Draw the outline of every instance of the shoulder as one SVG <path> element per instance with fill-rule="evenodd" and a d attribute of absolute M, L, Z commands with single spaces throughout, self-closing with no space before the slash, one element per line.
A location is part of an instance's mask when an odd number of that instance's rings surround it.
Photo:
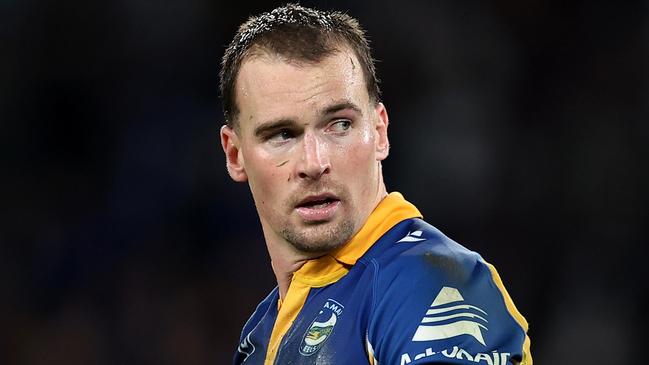
<path fill-rule="evenodd" d="M 394 306 L 394 311 L 406 306 L 414 309 L 418 306 L 429 305 L 443 288 L 448 287 L 463 291 L 479 291 L 490 286 L 491 274 L 489 267 L 480 255 L 455 242 L 431 225 L 420 219 L 412 219 L 403 222 L 381 239 L 376 253 L 368 257 L 369 265 L 373 266 L 375 271 L 375 292 L 385 299 L 383 305 Z"/>
<path fill-rule="evenodd" d="M 402 361 L 409 356 L 413 358 L 418 354 L 434 351 L 442 356 L 439 352 L 445 348 L 447 354 L 453 354 L 453 348 L 461 349 L 472 357 L 497 351 L 521 358 L 523 343 L 526 337 L 527 324 L 513 305 L 494 268 L 483 260 L 480 255 L 455 242 L 434 227 L 419 219 L 414 219 L 402 223 L 391 235 L 386 235 L 378 244 L 384 246 L 367 261 L 375 268 L 374 298 L 368 336 L 379 360 L 385 360 L 389 363 Z"/>
<path fill-rule="evenodd" d="M 484 262 L 480 255 L 455 242 L 433 226 L 420 219 L 412 219 L 404 222 L 393 232 L 389 232 L 381 241 L 383 248 L 378 254 L 370 258 L 371 263 L 377 268 L 378 274 L 377 279 L 382 282 L 391 283 L 396 281 L 417 279 L 434 280 L 448 284 L 460 285 L 470 279 L 477 266 L 482 266 Z"/>

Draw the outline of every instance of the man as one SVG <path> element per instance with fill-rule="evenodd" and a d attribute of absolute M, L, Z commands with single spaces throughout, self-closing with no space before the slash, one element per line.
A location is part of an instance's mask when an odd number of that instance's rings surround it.
<path fill-rule="evenodd" d="M 323 12 L 291 4 L 245 21 L 224 55 L 221 74 L 221 87 L 226 123 L 220 131 L 229 174 L 236 182 L 248 182 L 257 208 L 278 286 L 261 303 L 244 327 L 234 364 L 485 364 L 531 364 L 526 320 L 518 313 L 493 267 L 483 261 L 480 256 L 455 243 L 421 219 L 421 213 L 398 193 L 386 193 L 380 162 L 388 156 L 388 113 L 379 99 L 379 89 L 368 44 L 356 20 L 339 12 Z"/>

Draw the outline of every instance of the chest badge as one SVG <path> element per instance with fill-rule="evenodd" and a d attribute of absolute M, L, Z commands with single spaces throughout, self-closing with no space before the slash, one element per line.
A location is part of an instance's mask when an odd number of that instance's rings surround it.
<path fill-rule="evenodd" d="M 317 352 L 324 344 L 327 339 L 331 336 L 335 326 L 343 312 L 344 306 L 332 299 L 327 299 L 323 307 L 318 313 L 316 317 L 311 324 L 304 335 L 299 350 L 300 354 L 306 356 L 310 356 Z"/>

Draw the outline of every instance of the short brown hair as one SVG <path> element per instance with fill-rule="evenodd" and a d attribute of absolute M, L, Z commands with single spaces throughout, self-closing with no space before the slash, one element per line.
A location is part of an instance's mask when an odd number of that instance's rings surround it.
<path fill-rule="evenodd" d="M 238 73 L 245 58 L 260 50 L 283 56 L 290 60 L 315 63 L 340 50 L 341 45 L 350 47 L 354 51 L 363 71 L 366 85 L 370 100 L 378 103 L 380 95 L 379 83 L 375 73 L 375 68 L 369 45 L 364 32 L 357 20 L 344 13 L 335 11 L 321 11 L 294 4 L 288 4 L 261 15 L 251 17 L 239 27 L 238 31 L 223 56 L 220 74 L 220 89 L 225 119 L 228 126 L 236 126 L 238 113 L 235 84 Z"/>

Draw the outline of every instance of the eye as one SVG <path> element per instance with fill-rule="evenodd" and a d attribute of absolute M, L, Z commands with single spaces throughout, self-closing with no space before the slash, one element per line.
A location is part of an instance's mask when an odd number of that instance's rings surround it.
<path fill-rule="evenodd" d="M 273 143 L 281 143 L 286 141 L 294 137 L 294 136 L 293 132 L 287 129 L 282 129 L 272 134 L 267 137 L 267 140 Z"/>
<path fill-rule="evenodd" d="M 347 131 L 351 127 L 352 123 L 350 120 L 346 119 L 340 119 L 335 121 L 330 125 L 329 130 L 330 130 L 335 133 L 342 133 Z"/>

